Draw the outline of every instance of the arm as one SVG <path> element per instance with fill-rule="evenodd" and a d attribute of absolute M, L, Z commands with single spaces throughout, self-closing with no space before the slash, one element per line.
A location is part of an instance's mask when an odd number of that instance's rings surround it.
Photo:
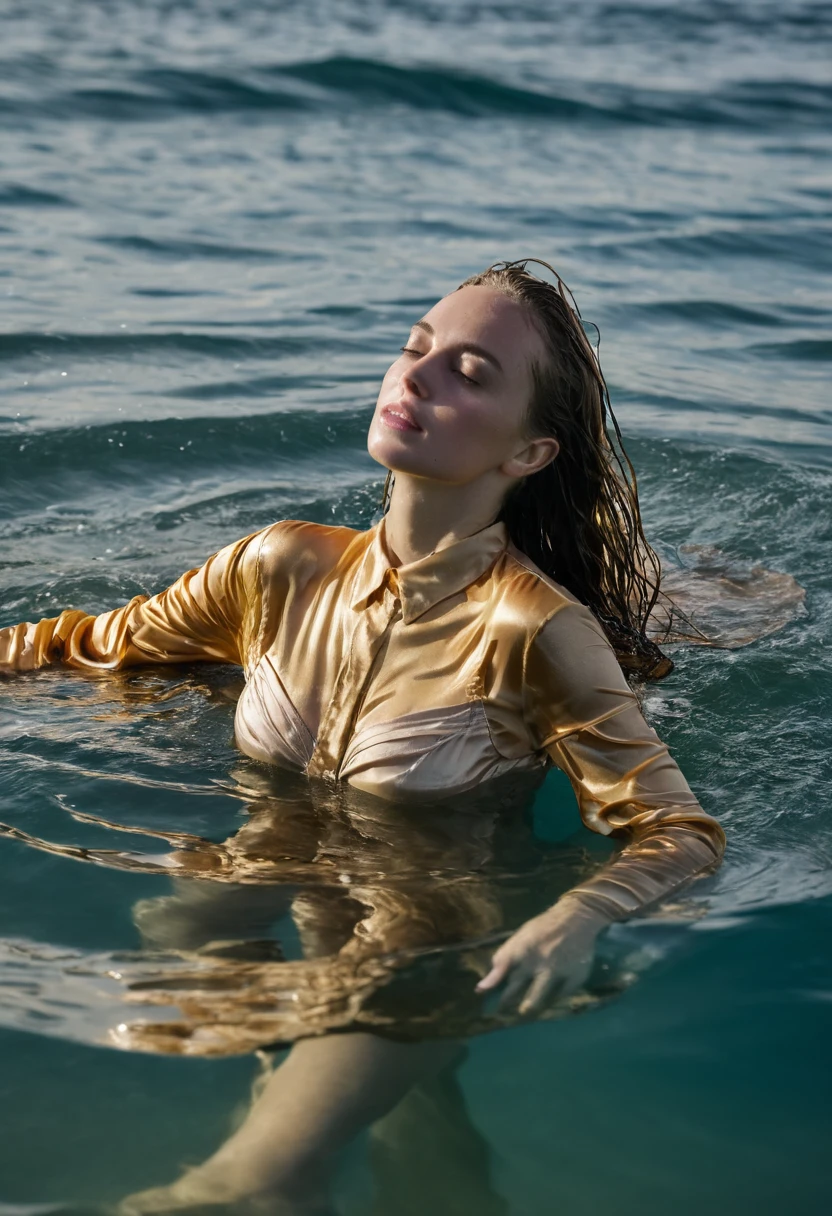
<path fill-rule="evenodd" d="M 665 897 L 693 877 L 717 866 L 724 850 L 724 834 L 717 821 L 703 811 L 665 745 L 645 721 L 598 622 L 585 607 L 569 602 L 542 626 L 527 648 L 525 686 L 528 722 L 555 764 L 567 773 L 576 794 L 583 823 L 594 831 L 625 841 L 624 849 L 593 877 L 569 891 L 550 910 L 526 924 L 495 953 L 492 970 L 479 985 L 482 990 L 496 986 L 512 970 L 507 998 L 532 983 L 521 1007 L 531 1009 L 559 982 L 565 991 L 580 985 L 588 974 L 596 935 L 610 922 L 628 917 Z"/>
<path fill-rule="evenodd" d="M 231 544 L 208 559 L 202 567 L 187 572 L 166 590 L 150 598 L 138 596 L 119 609 L 96 616 L 70 609 L 55 618 L 0 629 L 0 675 L 26 671 L 61 663 L 82 670 L 117 670 L 142 664 L 186 662 L 206 660 L 244 664 L 249 643 L 256 631 L 259 614 L 259 559 L 262 542 L 270 528 Z"/>

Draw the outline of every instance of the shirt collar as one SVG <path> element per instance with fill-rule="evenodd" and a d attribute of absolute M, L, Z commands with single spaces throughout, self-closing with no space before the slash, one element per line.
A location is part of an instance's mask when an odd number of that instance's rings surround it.
<path fill-rule="evenodd" d="M 466 588 L 488 570 L 507 545 L 508 537 L 505 523 L 498 522 L 407 565 L 393 567 L 386 541 L 385 522 L 383 518 L 380 523 L 368 532 L 369 543 L 358 571 L 352 594 L 351 608 L 363 609 L 382 586 L 388 585 L 401 601 L 403 622 L 408 625 L 442 600 Z"/>

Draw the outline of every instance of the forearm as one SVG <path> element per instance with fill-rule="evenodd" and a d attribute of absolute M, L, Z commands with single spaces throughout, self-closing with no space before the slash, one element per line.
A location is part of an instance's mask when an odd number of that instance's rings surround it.
<path fill-rule="evenodd" d="M 577 901 L 611 922 L 629 917 L 669 896 L 695 877 L 711 872 L 719 865 L 724 851 L 725 837 L 718 824 L 713 819 L 709 822 L 671 823 L 661 825 L 633 840 L 607 865 L 586 881 L 569 890 L 564 897 Z"/>

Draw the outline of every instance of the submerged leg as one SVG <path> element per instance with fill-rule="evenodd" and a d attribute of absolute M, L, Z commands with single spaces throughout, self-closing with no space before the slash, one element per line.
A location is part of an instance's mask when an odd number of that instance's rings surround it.
<path fill-rule="evenodd" d="M 140 900 L 133 907 L 133 919 L 141 934 L 143 947 L 156 949 L 197 950 L 218 939 L 262 937 L 289 908 L 295 892 L 293 888 L 276 884 L 250 885 L 208 882 L 189 879 L 174 879 L 172 894 Z"/>
<path fill-rule="evenodd" d="M 362 1032 L 299 1041 L 271 1076 L 243 1124 L 206 1163 L 188 1172 L 172 1187 L 146 1192 L 125 1201 L 120 1211 L 125 1215 L 211 1204 L 230 1204 L 247 1199 L 267 1203 L 269 1212 L 295 1216 L 315 1216 L 328 1212 L 327 1189 L 339 1150 L 367 1126 L 386 1114 L 419 1081 L 427 1080 L 454 1058 L 460 1048 L 452 1042 L 397 1043 Z"/>
<path fill-rule="evenodd" d="M 492 1185 L 490 1145 L 472 1121 L 456 1072 L 461 1060 L 454 1060 L 451 1066 L 414 1086 L 396 1107 L 373 1126 L 370 1141 L 370 1161 L 376 1190 L 371 1216 L 425 1216 L 460 1216 L 461 1212 L 482 1216 L 508 1216 L 508 1204 Z"/>

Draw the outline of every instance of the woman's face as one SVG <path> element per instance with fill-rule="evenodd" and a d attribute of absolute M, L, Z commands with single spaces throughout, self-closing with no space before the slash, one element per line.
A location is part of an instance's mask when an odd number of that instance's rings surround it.
<path fill-rule="evenodd" d="M 391 470 L 460 486 L 501 468 L 530 443 L 524 427 L 533 390 L 532 363 L 546 359 L 543 341 L 519 303 L 485 286 L 467 286 L 443 298 L 412 328 L 404 349 L 384 377 L 368 435 L 368 451 L 374 459 Z"/>

